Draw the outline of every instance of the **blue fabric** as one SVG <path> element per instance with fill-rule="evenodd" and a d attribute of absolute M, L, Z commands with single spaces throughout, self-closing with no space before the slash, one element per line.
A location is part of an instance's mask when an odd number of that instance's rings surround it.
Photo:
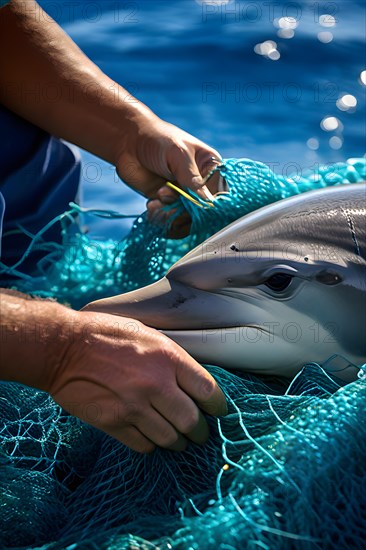
<path fill-rule="evenodd" d="M 68 203 L 77 197 L 80 174 L 80 156 L 77 149 L 52 136 L 6 109 L 0 106 L 0 192 L 2 199 L 0 203 L 0 218 L 4 217 L 1 238 L 1 261 L 8 266 L 12 265 L 23 255 L 31 241 L 31 237 L 41 229 L 53 218 L 68 208 Z M 51 241 L 60 241 L 60 227 L 56 225 L 44 236 Z M 34 264 L 42 255 L 32 254 L 32 262 L 22 264 L 22 270 L 31 271 Z"/>
<path fill-rule="evenodd" d="M 0 0 L 0 8 L 4 6 L 5 5 L 11 1 L 9 0 Z"/>
<path fill-rule="evenodd" d="M 1 239 L 3 223 L 3 219 L 5 210 L 5 201 L 3 196 L 1 192 L 0 193 L 0 259 L 1 257 Z"/>

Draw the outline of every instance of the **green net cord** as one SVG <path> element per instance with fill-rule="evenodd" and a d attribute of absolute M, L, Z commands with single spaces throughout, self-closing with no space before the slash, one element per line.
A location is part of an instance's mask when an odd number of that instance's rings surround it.
<path fill-rule="evenodd" d="M 19 290 L 57 299 L 77 309 L 92 300 L 132 290 L 151 283 L 162 277 L 172 264 L 197 245 L 233 221 L 254 210 L 282 199 L 314 189 L 359 182 L 366 179 L 366 162 L 363 158 L 319 167 L 315 170 L 287 177 L 275 173 L 263 163 L 246 159 L 227 159 L 219 169 L 228 184 L 229 193 L 217 197 L 214 208 L 200 208 L 182 196 L 170 208 L 177 208 L 177 214 L 184 209 L 190 213 L 192 220 L 190 236 L 180 240 L 172 240 L 165 237 L 165 229 L 148 223 L 145 214 L 136 217 L 130 232 L 125 238 L 112 240 L 94 240 L 80 231 L 79 216 L 88 212 L 73 203 L 70 210 L 59 216 L 49 224 L 62 222 L 63 226 L 63 246 L 42 241 L 46 227 L 38 235 L 30 236 L 31 242 L 24 256 L 31 255 L 33 250 L 45 251 L 45 256 L 38 264 L 37 270 L 31 276 L 22 273 L 22 258 L 13 266 L 0 265 L 0 274 L 3 280 L 7 279 L 8 286 L 13 285 Z M 90 214 L 111 218 L 127 217 L 112 211 L 91 210 Z"/>
<path fill-rule="evenodd" d="M 305 366 L 290 385 L 282 378 L 260 378 L 250 374 L 229 372 L 214 366 L 207 366 L 227 396 L 230 412 L 224 419 L 207 418 L 212 436 L 205 446 L 190 444 L 185 452 L 179 453 L 158 449 L 151 455 L 141 455 L 66 413 L 46 394 L 14 383 L 0 383 L 0 547 L 6 549 L 78 550 L 171 549 L 193 550 L 304 549 L 364 548 L 366 532 L 364 465 L 366 461 L 366 367 L 361 367 L 359 380 L 345 386 L 316 363 Z M 8 278 L 8 284 L 20 290 L 56 298 L 77 308 L 90 300 L 130 290 L 156 280 L 182 255 L 233 220 L 257 208 L 289 196 L 324 186 L 354 183 L 365 179 L 365 159 L 355 159 L 288 178 L 274 174 L 265 164 L 244 159 L 228 159 L 220 169 L 229 186 L 230 194 L 217 197 L 214 208 L 199 208 L 183 197 L 176 206 L 187 209 L 192 215 L 192 233 L 180 241 L 167 240 L 162 230 L 147 223 L 145 214 L 137 218 L 129 235 L 120 241 L 94 241 L 78 230 L 77 216 L 86 215 L 76 204 L 61 218 L 65 224 L 63 246 L 43 242 L 43 233 L 31 237 L 30 255 L 35 248 L 44 249 L 45 255 L 33 276 L 22 273 L 22 262 L 13 267 L 1 266 L 2 276 Z M 99 211 L 94 214 L 110 217 L 119 216 L 115 212 Z"/>

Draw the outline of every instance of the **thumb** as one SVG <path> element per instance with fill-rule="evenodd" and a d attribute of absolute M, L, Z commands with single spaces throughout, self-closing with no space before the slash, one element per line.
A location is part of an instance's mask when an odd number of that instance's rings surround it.
<path fill-rule="evenodd" d="M 194 361 L 194 363 L 189 362 L 189 369 L 186 364 L 182 364 L 177 370 L 177 381 L 182 390 L 190 396 L 202 410 L 211 415 L 218 416 L 223 416 L 227 414 L 228 410 L 225 396 L 210 373 L 200 365 Z"/>
<path fill-rule="evenodd" d="M 188 152 L 187 151 L 182 159 L 181 154 L 179 159 L 175 157 L 172 163 L 172 171 L 176 180 L 182 188 L 186 187 L 197 193 L 202 199 L 212 201 L 214 198 L 205 184 L 195 159 L 193 155 Z"/>

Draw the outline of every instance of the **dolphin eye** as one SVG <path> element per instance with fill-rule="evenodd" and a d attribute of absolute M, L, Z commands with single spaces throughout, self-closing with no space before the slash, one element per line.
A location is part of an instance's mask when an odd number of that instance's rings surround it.
<path fill-rule="evenodd" d="M 276 292 L 280 292 L 286 289 L 290 284 L 293 278 L 291 275 L 284 273 L 277 273 L 273 275 L 264 283 L 267 287 Z"/>

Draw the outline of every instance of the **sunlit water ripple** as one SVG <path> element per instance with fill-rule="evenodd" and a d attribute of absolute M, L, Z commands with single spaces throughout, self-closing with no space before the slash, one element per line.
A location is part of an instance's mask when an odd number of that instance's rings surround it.
<path fill-rule="evenodd" d="M 224 157 L 248 157 L 268 163 L 275 171 L 287 173 L 298 172 L 323 162 L 333 162 L 353 156 L 363 156 L 365 148 L 365 74 L 360 76 L 366 67 L 364 51 L 365 29 L 364 1 L 314 2 L 301 1 L 295 2 L 264 2 L 179 0 L 175 2 L 140 0 L 133 2 L 41 0 L 41 5 L 58 20 L 83 50 L 108 74 L 147 104 L 161 117 L 181 127 L 218 149 Z M 113 168 L 84 153 L 84 201 L 86 205 L 118 209 L 125 212 L 142 212 L 145 200 L 116 182 Z M 113 236 L 122 231 L 121 221 L 107 222 L 96 221 L 92 223 L 93 232 Z"/>

